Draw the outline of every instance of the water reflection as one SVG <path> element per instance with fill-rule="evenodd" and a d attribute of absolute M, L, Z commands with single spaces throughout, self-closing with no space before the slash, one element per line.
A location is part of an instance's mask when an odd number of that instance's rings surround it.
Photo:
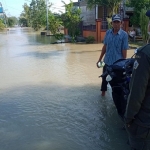
<path fill-rule="evenodd" d="M 102 70 L 98 70 L 95 66 L 95 61 L 99 55 L 98 46 L 100 45 L 88 45 L 65 44 L 48 44 L 50 37 L 43 37 L 48 39 L 42 40 L 40 35 L 30 30 L 21 28 L 15 28 L 7 34 L 1 34 L 0 43 L 0 78 L 1 80 L 0 89 L 0 150 L 84 150 L 125 150 L 129 149 L 128 145 L 126 144 L 127 138 L 126 132 L 121 130 L 123 124 L 118 117 L 109 92 L 107 93 L 106 98 L 101 98 L 99 90 L 100 84 L 100 80 L 98 77 Z"/>
<path fill-rule="evenodd" d="M 37 33 L 33 34 L 28 37 L 28 39 L 30 43 L 41 44 L 50 44 L 56 42 L 56 40 L 54 36 L 49 36 L 41 35 L 37 35 Z"/>
<path fill-rule="evenodd" d="M 23 28 L 18 27 L 14 28 L 8 29 L 10 30 L 6 33 L 9 34 L 19 34 L 17 35 L 21 34 L 19 35 L 23 34 L 28 36 L 28 42 L 31 44 L 48 44 L 56 42 L 56 40 L 54 36 L 51 36 L 41 35 L 40 31 L 36 32 L 38 31 L 35 31 L 31 28 Z"/>

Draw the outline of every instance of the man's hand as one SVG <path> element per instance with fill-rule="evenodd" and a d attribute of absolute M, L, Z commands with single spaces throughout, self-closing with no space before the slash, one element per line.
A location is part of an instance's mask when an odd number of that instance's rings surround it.
<path fill-rule="evenodd" d="M 100 68 L 99 64 L 100 62 L 100 60 L 98 60 L 98 62 L 96 64 L 97 68 Z"/>

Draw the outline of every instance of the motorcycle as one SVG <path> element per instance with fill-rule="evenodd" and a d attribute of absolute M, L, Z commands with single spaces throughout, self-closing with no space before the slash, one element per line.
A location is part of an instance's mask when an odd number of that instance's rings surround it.
<path fill-rule="evenodd" d="M 131 57 L 132 58 L 124 59 L 120 59 L 115 62 L 111 65 L 106 67 L 106 71 L 101 75 L 98 77 L 105 77 L 107 82 L 109 83 L 112 89 L 112 94 L 113 100 L 117 110 L 118 114 L 121 118 L 123 121 L 126 108 L 127 103 L 127 99 L 130 91 L 129 90 L 129 85 L 132 74 L 133 67 L 135 59 Z"/>

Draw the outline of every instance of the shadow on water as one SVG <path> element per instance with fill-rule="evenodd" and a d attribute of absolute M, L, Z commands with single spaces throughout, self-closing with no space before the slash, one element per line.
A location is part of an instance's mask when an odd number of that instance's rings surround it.
<path fill-rule="evenodd" d="M 29 85 L 21 87 L 18 87 L 4 91 L 1 90 L 0 95 L 0 135 L 0 149 L 5 150 L 15 150 L 19 149 L 24 150 L 30 149 L 31 150 L 89 150 L 126 150 L 130 147 L 126 144 L 127 136 L 125 131 L 121 130 L 122 124 L 117 115 L 115 108 L 111 99 L 102 99 L 97 93 L 98 87 L 92 86 L 87 85 L 79 87 L 67 87 L 50 83 L 45 85 L 37 86 Z"/>
<path fill-rule="evenodd" d="M 18 55 L 16 56 L 19 57 L 33 57 L 39 59 L 47 59 L 51 57 L 56 57 L 54 56 L 59 57 L 62 55 L 65 55 L 61 52 L 64 50 L 56 50 L 58 51 L 54 50 L 54 51 L 46 52 L 43 53 L 38 51 L 33 52 L 29 52 L 21 53 Z M 88 51 L 82 51 L 80 52 L 69 52 L 72 53 L 78 54 L 83 53 L 88 53 Z M 92 54 L 94 52 L 93 50 Z"/>
<path fill-rule="evenodd" d="M 53 43 L 57 41 L 54 36 L 48 36 L 36 34 L 32 34 L 34 35 L 31 35 L 27 38 L 29 38 L 29 42 L 37 44 L 49 44 Z"/>
<path fill-rule="evenodd" d="M 109 94 L 102 98 L 99 91 L 99 82 L 96 78 L 102 70 L 97 71 L 95 68 L 95 61 L 100 53 L 93 50 L 93 46 L 88 50 L 89 46 L 80 45 L 80 47 L 74 44 L 50 45 L 51 44 L 43 45 L 49 42 L 48 37 L 42 41 L 40 41 L 42 37 L 37 33 L 18 28 L 15 32 L 13 31 L 7 34 L 3 34 L 0 40 L 1 45 L 0 56 L 1 65 L 0 69 L 1 73 L 0 100 L 0 150 L 121 150 L 126 150 L 130 147 L 126 144 L 127 138 L 126 132 L 121 130 L 123 124 L 117 115 L 113 102 Z M 93 53 L 86 52 L 92 48 Z M 97 44 L 95 48 L 97 51 Z"/>
<path fill-rule="evenodd" d="M 64 54 L 56 51 L 44 52 L 44 53 L 37 51 L 34 52 L 31 52 L 21 53 L 18 55 L 16 56 L 19 57 L 33 57 L 39 59 L 47 59 L 51 57 L 56 57 L 54 56 L 59 57 Z"/>

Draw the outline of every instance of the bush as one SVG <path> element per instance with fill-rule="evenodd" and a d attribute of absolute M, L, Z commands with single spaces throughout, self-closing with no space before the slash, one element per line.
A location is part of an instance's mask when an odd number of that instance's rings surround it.
<path fill-rule="evenodd" d="M 5 27 L 4 22 L 3 24 L 2 20 L 0 20 L 0 31 L 4 29 Z"/>
<path fill-rule="evenodd" d="M 88 43 L 94 43 L 95 39 L 93 36 L 88 36 L 86 39 L 86 43 L 90 44 Z"/>
<path fill-rule="evenodd" d="M 60 33 L 57 33 L 55 34 L 54 35 L 57 40 L 62 40 L 64 38 L 64 34 Z"/>

